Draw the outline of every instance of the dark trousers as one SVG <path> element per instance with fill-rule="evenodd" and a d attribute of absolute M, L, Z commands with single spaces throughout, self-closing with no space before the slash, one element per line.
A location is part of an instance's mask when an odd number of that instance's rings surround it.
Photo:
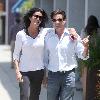
<path fill-rule="evenodd" d="M 30 90 L 29 86 L 30 82 L 29 83 L 29 78 L 27 76 L 23 76 L 23 82 L 19 82 L 20 92 L 20 100 L 29 100 L 29 88 Z"/>
<path fill-rule="evenodd" d="M 44 74 L 44 70 L 40 70 L 36 71 L 32 71 L 26 72 L 21 72 L 23 76 L 23 82 L 21 82 L 19 83 L 20 89 L 20 100 L 39 100 L 40 90 L 41 92 L 41 86 Z"/>

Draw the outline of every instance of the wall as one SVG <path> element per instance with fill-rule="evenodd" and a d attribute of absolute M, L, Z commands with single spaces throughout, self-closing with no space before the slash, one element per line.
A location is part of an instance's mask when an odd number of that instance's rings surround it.
<path fill-rule="evenodd" d="M 52 27 L 52 24 L 50 18 L 50 14 L 53 10 L 53 0 L 41 0 L 41 8 L 43 8 L 46 12 L 47 13 L 49 18 L 49 22 L 46 26 L 48 27 Z"/>
<path fill-rule="evenodd" d="M 74 3 L 73 0 L 69 0 L 69 20 L 68 18 L 69 23 L 69 27 L 75 27 L 79 35 L 81 31 L 81 30 L 84 26 L 85 14 L 85 8 L 84 4 L 85 6 L 85 1 L 83 0 L 74 0 Z"/>
<path fill-rule="evenodd" d="M 98 18 L 99 22 L 100 25 L 100 0 L 89 0 L 88 3 L 88 17 L 90 15 L 94 15 Z"/>
<path fill-rule="evenodd" d="M 14 16 L 12 12 L 11 11 L 11 10 L 13 6 L 17 1 L 18 0 L 8 0 L 9 2 L 9 9 L 8 7 L 9 11 L 8 20 L 8 38 L 9 36 L 10 32 L 9 34 L 10 31 L 10 28 L 13 23 L 14 25 Z M 8 39 L 8 40 L 9 40 L 10 39 Z"/>

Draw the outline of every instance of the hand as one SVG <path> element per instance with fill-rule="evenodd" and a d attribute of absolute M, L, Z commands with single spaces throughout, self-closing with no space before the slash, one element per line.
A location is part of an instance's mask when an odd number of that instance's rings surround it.
<path fill-rule="evenodd" d="M 89 34 L 86 38 L 83 38 L 82 42 L 84 46 L 84 47 L 88 48 L 89 44 L 89 36 L 90 38 Z"/>
<path fill-rule="evenodd" d="M 68 28 L 69 34 L 70 32 L 70 37 L 72 40 L 76 40 L 78 37 L 78 35 L 75 29 L 73 28 Z"/>
<path fill-rule="evenodd" d="M 89 36 L 88 36 L 82 40 L 83 46 L 84 44 L 84 49 L 83 56 L 86 57 L 87 57 L 87 56 L 89 52 L 88 53 L 89 49 L 88 51 L 89 43 Z"/>
<path fill-rule="evenodd" d="M 23 82 L 23 79 L 21 73 L 18 71 L 16 71 L 16 77 L 18 82 Z"/>

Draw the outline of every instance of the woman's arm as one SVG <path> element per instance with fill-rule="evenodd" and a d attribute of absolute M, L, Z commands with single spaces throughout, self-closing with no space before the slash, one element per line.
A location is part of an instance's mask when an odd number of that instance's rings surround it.
<path fill-rule="evenodd" d="M 82 42 L 84 46 L 83 56 L 86 58 L 88 56 L 89 50 L 88 51 L 89 47 L 89 36 L 88 36 L 82 40 Z"/>
<path fill-rule="evenodd" d="M 20 54 L 22 49 L 22 33 L 20 32 L 18 32 L 16 36 L 15 46 L 13 54 L 13 60 L 16 73 L 17 80 L 20 82 L 22 81 L 22 76 L 19 69 L 20 58 Z"/>
<path fill-rule="evenodd" d="M 18 60 L 14 60 L 14 64 L 16 75 L 17 81 L 19 82 L 23 82 L 22 76 L 19 69 L 19 61 Z"/>

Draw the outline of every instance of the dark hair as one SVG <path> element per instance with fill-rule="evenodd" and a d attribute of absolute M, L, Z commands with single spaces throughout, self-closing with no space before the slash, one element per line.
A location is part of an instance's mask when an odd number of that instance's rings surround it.
<path fill-rule="evenodd" d="M 41 29 L 41 27 L 45 27 L 45 23 L 48 21 L 48 17 L 46 13 L 43 9 L 39 8 L 31 8 L 31 9 L 27 11 L 24 15 L 23 20 L 25 29 L 27 29 L 29 27 L 30 23 L 30 19 L 28 18 L 32 17 L 35 12 L 41 12 L 43 16 L 42 20 L 39 26 Z"/>
<path fill-rule="evenodd" d="M 63 17 L 63 19 L 66 19 L 66 13 L 63 11 L 59 9 L 56 10 L 50 13 L 52 14 L 50 16 L 52 20 L 54 16 L 58 14 L 61 14 Z"/>
<path fill-rule="evenodd" d="M 95 31 L 97 34 L 97 30 L 100 26 L 99 26 L 97 18 L 93 15 L 89 16 L 86 27 L 85 26 L 85 31 L 88 35 L 92 35 Z"/>

